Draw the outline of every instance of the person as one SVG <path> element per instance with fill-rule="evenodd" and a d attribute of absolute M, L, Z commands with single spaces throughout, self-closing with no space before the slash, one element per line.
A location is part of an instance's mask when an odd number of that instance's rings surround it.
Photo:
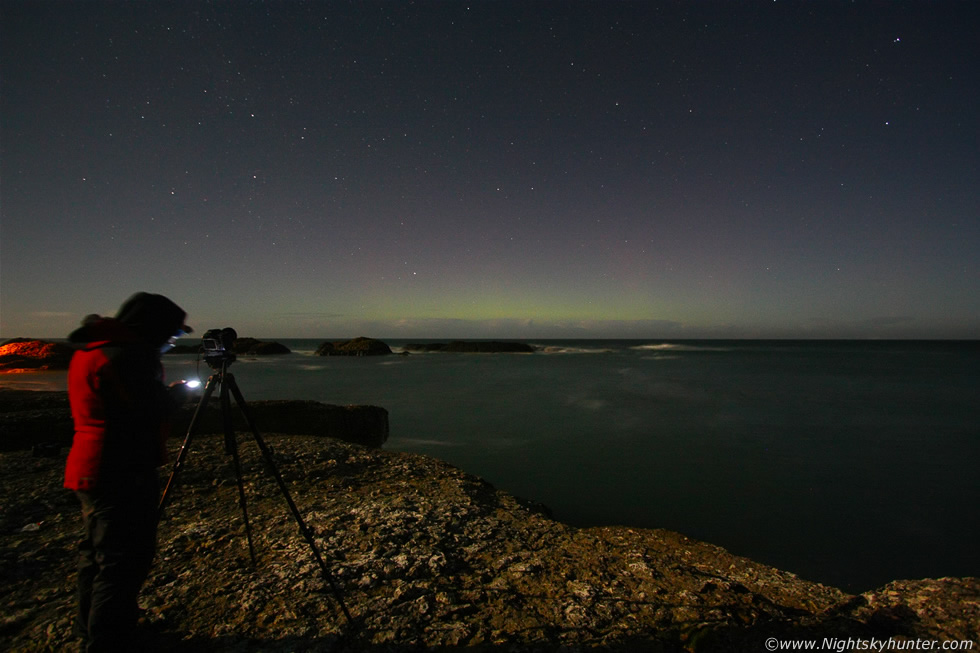
<path fill-rule="evenodd" d="M 68 374 L 68 393 L 75 431 L 66 464 L 64 486 L 75 491 L 81 505 L 84 537 L 79 547 L 75 633 L 83 639 L 82 650 L 91 653 L 132 649 L 139 615 L 137 598 L 155 555 L 159 494 L 157 467 L 166 462 L 165 440 L 171 416 L 178 402 L 164 382 L 160 357 L 180 335 L 193 331 L 185 324 L 186 312 L 165 296 L 139 292 L 124 302 L 114 318 L 87 315 L 81 327 L 70 334 L 69 339 L 78 348 L 71 359 Z"/>

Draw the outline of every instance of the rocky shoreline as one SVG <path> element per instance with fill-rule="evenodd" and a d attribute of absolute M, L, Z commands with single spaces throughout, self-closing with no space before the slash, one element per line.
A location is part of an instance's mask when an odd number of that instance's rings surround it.
<path fill-rule="evenodd" d="M 249 435 L 240 434 L 248 506 L 258 558 L 257 569 L 250 566 L 234 475 L 220 437 L 204 434 L 195 440 L 159 534 L 158 559 L 142 594 L 147 651 L 321 651 L 506 650 L 703 651 L 764 650 L 765 639 L 877 638 L 978 640 L 980 580 L 974 578 L 898 581 L 860 595 L 850 595 L 668 531 L 621 528 L 574 528 L 551 519 L 546 510 L 498 490 L 482 480 L 431 457 L 386 451 L 319 435 L 289 435 L 270 431 L 265 437 L 292 496 L 309 527 L 355 623 L 348 624 Z M 0 574 L 6 587 L 0 626 L 0 645 L 4 650 L 71 651 L 70 621 L 73 602 L 74 554 L 80 523 L 76 501 L 60 484 L 67 449 L 57 446 L 35 452 L 22 446 L 0 452 Z M 11 401 L 0 401 L 9 413 Z"/>

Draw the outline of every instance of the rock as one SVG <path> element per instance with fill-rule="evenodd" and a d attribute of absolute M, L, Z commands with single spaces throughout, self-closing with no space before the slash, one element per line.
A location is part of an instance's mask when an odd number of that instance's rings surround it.
<path fill-rule="evenodd" d="M 670 531 L 621 528 L 574 528 L 524 508 L 517 499 L 480 479 L 430 457 L 365 448 L 331 439 L 267 434 L 274 461 L 356 626 L 351 628 L 257 448 L 243 439 L 240 447 L 242 475 L 258 566 L 250 566 L 235 474 L 220 437 L 202 437 L 188 455 L 158 533 L 158 557 L 139 599 L 155 635 L 143 648 L 144 653 L 179 650 L 352 651 L 456 650 L 749 651 L 766 650 L 767 639 L 842 642 L 850 638 L 889 640 L 978 639 L 977 600 L 980 580 L 974 578 L 899 581 L 859 596 L 808 581 Z M 6 615 L 0 633 L 10 650 L 66 650 L 71 646 L 70 623 L 78 502 L 60 487 L 64 459 L 31 458 L 29 452 L 0 453 L 0 574 L 4 579 Z"/>
<path fill-rule="evenodd" d="M 980 625 L 980 580 L 966 578 L 931 579 L 894 581 L 874 591 L 861 594 L 864 603 L 858 603 L 852 612 L 853 617 L 865 621 L 903 629 L 910 621 L 918 625 L 917 634 L 925 632 L 930 639 L 955 640 L 977 640 L 978 625 Z"/>
<path fill-rule="evenodd" d="M 0 371 L 30 370 L 34 371 L 47 370 L 67 370 L 74 350 L 66 344 L 46 341 L 19 338 L 9 340 L 0 345 Z"/>
<path fill-rule="evenodd" d="M 259 434 L 271 431 L 284 434 L 297 434 L 329 437 L 370 447 L 381 447 L 389 435 L 388 411 L 378 406 L 357 405 L 337 406 L 314 401 L 280 400 L 247 401 L 248 408 Z M 211 403 L 203 409 L 195 430 L 199 433 L 213 433 L 224 432 L 219 401 L 213 397 Z M 175 436 L 186 433 L 197 404 L 183 406 L 179 417 L 174 423 L 173 432 Z M 237 432 L 249 433 L 248 425 L 237 406 L 233 406 L 233 427 Z"/>
<path fill-rule="evenodd" d="M 249 401 L 247 405 L 260 434 L 272 429 L 279 433 L 297 433 L 327 436 L 371 447 L 379 447 L 387 440 L 389 428 L 387 411 L 381 407 L 356 405 L 338 406 L 312 401 Z M 0 389 L 0 451 L 32 449 L 37 445 L 70 447 L 74 430 L 66 392 L 43 392 Z M 223 432 L 219 403 L 216 394 L 204 409 L 197 429 L 198 433 Z M 183 438 L 198 403 L 184 405 L 173 424 L 172 438 Z M 248 428 L 237 406 L 232 406 L 233 426 L 238 431 L 247 432 Z"/>
<path fill-rule="evenodd" d="M 322 343 L 316 351 L 315 354 L 319 356 L 364 356 L 385 355 L 393 353 L 390 348 L 386 343 L 379 340 L 365 337 L 359 337 L 351 340 L 330 342 L 329 341 Z"/>
<path fill-rule="evenodd" d="M 292 350 L 278 342 L 269 342 L 258 340 L 254 338 L 238 338 L 235 342 L 233 348 L 233 352 L 239 355 L 270 355 L 289 354 Z"/>
<path fill-rule="evenodd" d="M 485 341 L 454 341 L 447 343 L 416 343 L 406 344 L 404 348 L 406 351 L 419 352 L 475 353 L 532 353 L 536 350 L 528 344 L 517 342 Z"/>

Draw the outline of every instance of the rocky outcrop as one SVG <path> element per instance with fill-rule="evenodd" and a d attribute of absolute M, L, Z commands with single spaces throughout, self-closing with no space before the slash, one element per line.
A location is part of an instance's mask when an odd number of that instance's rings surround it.
<path fill-rule="evenodd" d="M 388 413 L 384 408 L 364 405 L 336 406 L 313 401 L 249 401 L 248 405 L 257 429 L 262 433 L 273 427 L 279 433 L 296 433 L 326 436 L 371 447 L 380 447 L 388 437 Z M 74 429 L 66 392 L 38 392 L 0 388 L 0 451 L 30 449 L 36 445 L 63 447 L 70 446 Z M 197 428 L 198 432 L 223 431 L 219 404 L 216 394 L 203 410 Z M 174 437 L 182 437 L 188 427 L 197 403 L 184 405 L 174 422 L 172 432 Z M 247 432 L 248 428 L 238 408 L 233 406 L 233 425 L 236 430 Z"/>
<path fill-rule="evenodd" d="M 763 651 L 771 637 L 778 641 L 871 640 L 978 639 L 980 581 L 971 578 L 895 582 L 865 595 L 849 595 L 669 531 L 620 528 L 577 529 L 563 524 L 482 480 L 430 457 L 366 449 L 329 438 L 266 435 L 277 465 L 354 622 L 348 623 L 255 447 L 242 440 L 242 468 L 258 566 L 250 566 L 235 477 L 220 437 L 203 436 L 189 454 L 160 529 L 157 561 L 141 594 L 144 628 L 151 636 L 142 651 L 416 651 L 420 650 L 529 651 Z M 0 453 L 0 574 L 6 582 L 0 637 L 9 650 L 69 650 L 74 554 L 79 519 L 76 500 L 60 488 L 64 459 L 32 458 L 29 452 Z"/>
<path fill-rule="evenodd" d="M 0 346 L 0 372 L 8 372 L 22 370 L 38 371 L 49 370 L 67 370 L 74 350 L 66 344 L 40 340 L 19 338 L 6 341 Z"/>
<path fill-rule="evenodd" d="M 941 578 L 937 579 L 905 580 L 895 581 L 873 591 L 862 594 L 852 607 L 851 615 L 858 620 L 883 626 L 904 633 L 907 638 L 914 638 L 924 631 L 931 638 L 950 640 L 973 640 L 975 651 L 980 644 L 980 579 Z"/>
<path fill-rule="evenodd" d="M 364 337 L 359 337 L 347 341 L 323 342 L 314 353 L 319 356 L 365 356 L 386 355 L 392 353 L 390 347 L 382 341 L 376 339 Z"/>
<path fill-rule="evenodd" d="M 260 434 L 271 428 L 282 434 L 302 434 L 333 438 L 374 448 L 381 447 L 389 435 L 388 411 L 378 406 L 357 405 L 338 406 L 312 401 L 282 400 L 248 401 L 248 409 Z M 219 402 L 213 398 L 210 404 L 202 412 L 195 430 L 200 433 L 220 432 L 224 430 Z M 174 424 L 174 434 L 183 434 L 188 430 L 195 406 L 185 406 Z M 249 432 L 248 425 L 239 409 L 233 406 L 233 427 L 240 432 Z"/>
<path fill-rule="evenodd" d="M 405 344 L 404 350 L 412 352 L 436 352 L 459 353 L 532 353 L 536 350 L 528 344 L 517 342 L 485 341 L 454 341 L 446 343 L 415 343 Z"/>

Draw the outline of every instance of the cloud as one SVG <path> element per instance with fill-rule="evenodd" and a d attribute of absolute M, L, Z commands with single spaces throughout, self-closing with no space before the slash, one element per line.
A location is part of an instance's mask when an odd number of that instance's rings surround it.
<path fill-rule="evenodd" d="M 63 319 L 75 317 L 75 313 L 64 311 L 37 311 L 30 313 L 31 316 L 40 319 Z"/>
<path fill-rule="evenodd" d="M 391 337 L 414 338 L 500 338 L 505 339 L 560 338 L 573 339 L 608 338 L 684 337 L 684 327 L 681 323 L 667 320 L 549 320 L 513 317 L 480 319 L 407 317 L 389 321 L 379 320 L 354 322 L 359 329 Z"/>

